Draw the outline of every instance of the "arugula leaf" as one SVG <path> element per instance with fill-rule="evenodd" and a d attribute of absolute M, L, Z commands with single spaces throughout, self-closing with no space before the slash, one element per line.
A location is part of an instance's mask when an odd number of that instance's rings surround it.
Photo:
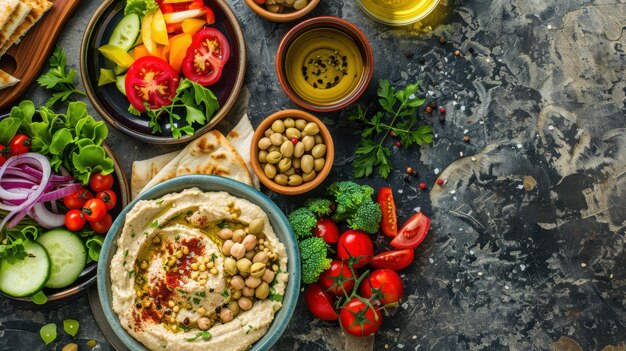
<path fill-rule="evenodd" d="M 66 70 L 66 55 L 62 49 L 58 46 L 57 46 L 48 61 L 50 68 L 47 72 L 39 77 L 37 81 L 41 86 L 53 92 L 52 96 L 44 106 L 50 107 L 60 100 L 63 101 L 67 101 L 72 94 L 77 94 L 85 96 L 84 92 L 76 87 L 75 81 L 77 73 L 75 69 Z"/>
<path fill-rule="evenodd" d="M 420 145 L 431 143 L 433 136 L 431 127 L 427 125 L 418 125 L 417 113 L 418 107 L 423 105 L 426 100 L 416 97 L 419 87 L 419 83 L 408 84 L 405 88 L 397 90 L 386 80 L 380 80 L 377 94 L 379 98 L 378 102 L 382 110 L 370 117 L 367 110 L 359 106 L 349 115 L 349 120 L 362 125 L 361 139 L 357 147 L 353 174 L 357 178 L 370 176 L 376 169 L 381 177 L 387 178 L 394 167 L 389 160 L 391 153 L 388 147 L 384 143 L 388 135 L 392 133 L 400 140 L 402 147 L 407 148 L 415 144 Z"/>

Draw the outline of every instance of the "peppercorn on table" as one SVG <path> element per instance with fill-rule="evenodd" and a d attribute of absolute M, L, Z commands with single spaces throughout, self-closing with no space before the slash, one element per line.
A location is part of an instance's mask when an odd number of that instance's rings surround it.
<path fill-rule="evenodd" d="M 418 111 L 420 122 L 432 126 L 432 144 L 404 148 L 401 138 L 390 136 L 382 143 L 394 168 L 385 180 L 376 173 L 359 181 L 375 187 L 390 186 L 396 199 L 399 218 L 403 221 L 420 210 L 433 219 L 431 231 L 415 252 L 414 264 L 401 272 L 406 292 L 398 307 L 385 313 L 383 326 L 374 339 L 374 350 L 520 350 L 541 349 L 570 350 L 618 350 L 626 343 L 624 288 L 625 284 L 626 186 L 626 74 L 626 35 L 626 3 L 542 1 L 444 1 L 420 23 L 394 28 L 376 22 L 363 12 L 354 0 L 333 0 L 321 2 L 306 18 L 327 15 L 338 16 L 355 24 L 365 33 L 375 53 L 374 79 L 358 103 L 367 108 L 377 103 L 378 80 L 388 80 L 396 88 L 420 81 L 419 95 L 426 100 Z M 72 341 L 82 350 L 113 350 L 96 323 L 86 293 L 78 297 L 38 306 L 1 297 L 0 350 L 59 350 Z M 297 23 L 276 24 L 254 14 L 242 0 L 228 0 L 242 25 L 249 50 L 246 90 L 238 104 L 247 111 L 255 128 L 266 117 L 279 110 L 298 107 L 284 94 L 276 78 L 274 59 L 281 37 Z M 335 144 L 335 166 L 324 183 L 311 193 L 292 197 L 264 190 L 287 214 L 337 180 L 353 179 L 355 152 L 362 132 L 348 121 L 351 108 L 334 113 L 316 114 L 330 130 Z M 274 350 L 343 350 L 345 341 L 336 322 L 318 321 L 307 311 L 302 293 L 295 315 Z M 108 143 L 117 153 L 129 175 L 132 161 L 172 152 L 177 146 L 145 144 L 111 128 Z M 57 42 L 68 53 L 68 66 L 77 68 L 82 33 L 99 2 L 83 1 Z M 47 322 L 61 326 L 64 319 L 76 319 L 81 323 L 75 339 L 58 327 L 58 338 L 47 347 L 40 339 L 39 330 Z M 25 97 L 43 106 L 50 93 L 34 85 Z M 373 241 L 378 250 L 389 248 L 382 234 Z M 228 118 L 217 129 L 229 131 Z M 90 113 L 98 118 L 91 104 Z"/>

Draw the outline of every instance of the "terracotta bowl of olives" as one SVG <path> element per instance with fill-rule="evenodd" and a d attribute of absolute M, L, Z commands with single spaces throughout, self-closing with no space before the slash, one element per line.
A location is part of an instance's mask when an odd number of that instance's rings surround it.
<path fill-rule="evenodd" d="M 251 144 L 251 166 L 263 185 L 275 192 L 287 195 L 296 195 L 305 193 L 320 185 L 329 174 L 334 162 L 334 146 L 330 132 L 320 120 L 308 112 L 293 109 L 289 109 L 272 114 L 261 123 L 254 133 Z"/>
<path fill-rule="evenodd" d="M 246 0 L 246 4 L 256 13 L 263 18 L 276 22 L 290 22 L 301 18 L 310 12 L 319 4 L 320 0 Z"/>

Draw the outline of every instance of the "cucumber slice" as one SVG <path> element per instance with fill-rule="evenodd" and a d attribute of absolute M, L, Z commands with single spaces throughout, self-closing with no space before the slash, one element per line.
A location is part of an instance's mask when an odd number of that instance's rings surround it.
<path fill-rule="evenodd" d="M 74 283 L 86 266 L 87 252 L 82 240 L 79 236 L 65 229 L 55 229 L 47 232 L 40 236 L 37 240 L 47 251 L 51 262 L 51 274 L 45 286 L 49 288 L 62 288 Z"/>
<path fill-rule="evenodd" d="M 141 24 L 140 19 L 138 15 L 133 13 L 126 16 L 122 18 L 122 19 L 115 28 L 109 40 L 109 44 L 116 46 L 122 49 L 127 52 L 132 49 L 139 36 L 140 32 Z"/>
<path fill-rule="evenodd" d="M 117 65 L 116 66 L 113 71 L 115 75 L 122 75 L 126 73 L 128 69 L 128 67 L 125 67 Z"/>
<path fill-rule="evenodd" d="M 0 263 L 0 291 L 14 297 L 24 297 L 32 295 L 43 288 L 50 276 L 51 272 L 51 262 L 48 254 L 44 247 L 36 242 L 27 241 L 24 245 L 24 250 L 27 256 L 22 260 L 18 260 L 11 262 L 3 259 Z"/>
<path fill-rule="evenodd" d="M 126 96 L 127 94 L 126 95 L 125 81 L 126 75 L 121 75 L 123 76 L 118 76 L 116 79 L 116 85 L 118 89 L 122 94 Z"/>

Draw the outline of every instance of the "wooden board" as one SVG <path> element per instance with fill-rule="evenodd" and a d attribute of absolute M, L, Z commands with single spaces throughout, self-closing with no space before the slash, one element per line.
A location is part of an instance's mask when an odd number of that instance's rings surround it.
<path fill-rule="evenodd" d="M 21 97 L 36 80 L 39 76 L 43 67 L 54 49 L 58 36 L 81 0 L 51 0 L 53 5 L 38 23 L 28 31 L 19 44 L 12 46 L 5 55 L 0 58 L 0 68 L 21 80 L 17 85 L 0 91 L 0 112 L 8 110 L 15 101 Z"/>

